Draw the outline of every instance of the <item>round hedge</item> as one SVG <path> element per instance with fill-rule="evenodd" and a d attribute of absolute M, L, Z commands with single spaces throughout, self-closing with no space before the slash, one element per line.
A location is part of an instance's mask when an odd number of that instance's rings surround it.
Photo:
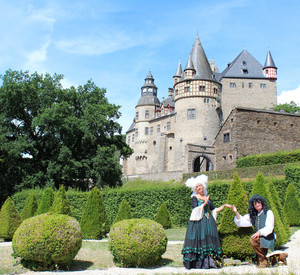
<path fill-rule="evenodd" d="M 109 235 L 109 249 L 114 257 L 114 261 L 119 265 L 125 267 L 144 267 L 157 264 L 160 259 L 162 254 L 165 253 L 167 244 L 167 237 L 166 233 L 161 225 L 154 221 L 145 219 L 126 219 L 128 220 L 123 220 L 113 225 Z"/>
<path fill-rule="evenodd" d="M 62 267 L 68 266 L 77 254 L 82 244 L 82 239 L 80 227 L 77 221 L 73 218 L 66 215 L 58 214 L 44 214 L 24 220 L 16 231 L 13 237 L 12 244 L 14 255 L 21 258 L 23 264 L 34 269 L 43 270 L 50 270 L 57 266 Z"/>

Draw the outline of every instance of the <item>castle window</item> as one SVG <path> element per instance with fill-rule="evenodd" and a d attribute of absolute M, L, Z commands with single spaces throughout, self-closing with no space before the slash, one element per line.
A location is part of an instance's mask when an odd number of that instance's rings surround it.
<path fill-rule="evenodd" d="M 226 156 L 224 154 L 223 159 L 224 160 L 226 160 Z"/>
<path fill-rule="evenodd" d="M 257 120 L 257 124 L 260 124 L 261 121 L 259 120 Z"/>
<path fill-rule="evenodd" d="M 204 103 L 209 103 L 210 99 L 209 101 L 209 98 L 204 98 Z"/>
<path fill-rule="evenodd" d="M 171 122 L 167 122 L 167 130 L 170 130 L 171 128 Z"/>
<path fill-rule="evenodd" d="M 139 113 L 137 111 L 136 113 L 136 119 L 140 118 L 139 117 Z"/>
<path fill-rule="evenodd" d="M 135 136 L 135 134 L 133 134 L 132 137 L 132 142 L 134 142 Z"/>
<path fill-rule="evenodd" d="M 160 133 L 160 124 L 158 124 L 157 127 L 157 133 Z"/>
<path fill-rule="evenodd" d="M 214 93 L 217 94 L 218 93 L 218 89 L 216 88 L 214 88 Z"/>
<path fill-rule="evenodd" d="M 245 88 L 245 84 L 246 83 L 242 82 L 242 88 Z"/>
<path fill-rule="evenodd" d="M 145 117 L 146 119 L 149 118 L 149 110 L 146 110 L 145 113 Z"/>
<path fill-rule="evenodd" d="M 260 84 L 260 88 L 264 88 L 262 89 L 266 88 L 266 84 L 262 83 Z"/>
<path fill-rule="evenodd" d="M 274 122 L 274 126 L 278 125 L 277 124 L 277 122 Z"/>
<path fill-rule="evenodd" d="M 226 143 L 230 142 L 230 133 L 225 133 L 223 137 L 223 142 Z"/>
<path fill-rule="evenodd" d="M 187 118 L 190 119 L 195 119 L 196 114 L 196 110 L 194 109 L 188 109 L 187 112 Z"/>
<path fill-rule="evenodd" d="M 172 150 L 172 146 L 171 147 L 170 145 L 169 150 Z"/>
<path fill-rule="evenodd" d="M 208 137 L 204 136 L 204 140 L 207 140 L 207 138 Z"/>
<path fill-rule="evenodd" d="M 190 92 L 190 87 L 188 86 L 186 87 L 185 87 L 184 91 L 186 92 Z"/>
<path fill-rule="evenodd" d="M 248 74 L 248 69 L 242 69 L 243 74 Z"/>
<path fill-rule="evenodd" d="M 205 86 L 199 86 L 199 91 L 205 91 Z"/>
<path fill-rule="evenodd" d="M 232 82 L 230 82 L 230 88 L 235 88 L 236 87 L 236 83 Z"/>
<path fill-rule="evenodd" d="M 292 127 L 295 125 L 293 124 L 289 125 Z"/>
<path fill-rule="evenodd" d="M 247 65 L 247 62 L 246 61 L 242 61 L 242 65 L 245 66 Z"/>
<path fill-rule="evenodd" d="M 155 146 L 156 145 L 156 141 L 153 141 L 153 145 Z"/>
<path fill-rule="evenodd" d="M 138 128 L 136 128 L 135 131 L 135 135 L 137 138 L 138 134 Z"/>
<path fill-rule="evenodd" d="M 128 136 L 128 144 L 130 144 L 130 136 Z"/>
<path fill-rule="evenodd" d="M 178 95 L 178 89 L 175 90 L 175 95 Z"/>
<path fill-rule="evenodd" d="M 150 127 L 150 135 L 153 135 L 153 127 Z"/>
<path fill-rule="evenodd" d="M 253 83 L 249 82 L 248 85 L 248 86 L 250 89 L 253 88 Z"/>
<path fill-rule="evenodd" d="M 148 127 L 145 127 L 145 135 L 148 135 L 149 129 Z"/>

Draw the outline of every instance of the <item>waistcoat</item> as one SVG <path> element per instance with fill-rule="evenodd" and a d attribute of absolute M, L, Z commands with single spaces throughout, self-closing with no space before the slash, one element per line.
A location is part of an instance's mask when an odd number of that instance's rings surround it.
<path fill-rule="evenodd" d="M 274 231 L 264 238 L 264 236 L 260 236 L 260 247 L 268 248 L 273 251 L 274 251 L 275 237 Z M 262 212 L 261 215 L 257 216 L 259 215 L 256 216 L 254 228 L 256 233 L 259 229 L 265 227 L 266 217 L 267 219 L 267 214 L 264 212 Z"/>

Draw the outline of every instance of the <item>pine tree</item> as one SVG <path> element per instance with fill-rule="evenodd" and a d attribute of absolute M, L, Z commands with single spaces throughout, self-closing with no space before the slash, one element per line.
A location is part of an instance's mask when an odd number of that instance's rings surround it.
<path fill-rule="evenodd" d="M 88 198 L 86 204 L 81 220 L 80 224 L 83 238 L 88 239 L 101 239 L 109 232 L 110 228 L 109 223 L 104 204 L 102 195 L 100 191 L 96 186 L 90 193 Z"/>
<path fill-rule="evenodd" d="M 49 212 L 52 213 L 63 214 L 67 215 L 72 216 L 70 205 L 68 198 L 67 198 L 65 189 L 63 185 L 61 185 L 59 189 L 56 193 L 54 197 L 54 200 L 51 208 Z"/>
<path fill-rule="evenodd" d="M 130 207 L 128 203 L 124 198 L 121 203 L 117 214 L 115 219 L 113 223 L 114 224 L 122 220 L 127 219 L 131 219 L 132 217 L 131 211 Z"/>
<path fill-rule="evenodd" d="M 0 211 L 0 237 L 9 240 L 13 239 L 12 238 L 14 233 L 19 226 L 22 222 L 22 220 L 14 204 L 13 200 L 9 197 L 8 197 L 4 203 Z"/>
<path fill-rule="evenodd" d="M 23 221 L 24 220 L 34 216 L 37 210 L 38 205 L 37 203 L 36 196 L 33 194 L 29 194 L 29 195 L 26 200 L 25 204 L 22 211 L 20 215 Z"/>
<path fill-rule="evenodd" d="M 159 209 L 158 210 L 157 214 L 155 218 L 155 221 L 161 224 L 165 230 L 166 229 L 171 228 L 172 226 L 171 220 L 169 212 L 165 203 L 162 203 Z"/>
<path fill-rule="evenodd" d="M 300 214 L 299 216 L 300 210 L 300 206 L 299 199 L 297 195 L 297 191 L 295 186 L 293 185 L 295 184 L 290 183 L 288 186 L 285 199 L 284 207 L 284 211 L 286 215 L 287 219 L 291 226 L 300 226 Z"/>
<path fill-rule="evenodd" d="M 53 189 L 49 187 L 44 190 L 43 195 L 36 214 L 39 215 L 45 213 L 47 213 L 50 209 L 52 205 L 54 197 Z"/>
<path fill-rule="evenodd" d="M 225 208 L 224 213 L 223 213 L 219 230 L 220 234 L 223 253 L 225 255 L 228 257 L 233 257 L 237 259 L 242 259 L 249 258 L 253 256 L 253 250 L 249 241 L 250 238 L 253 233 L 253 227 L 243 228 L 237 227 L 234 221 L 234 213 L 230 208 Z M 233 179 L 227 198 L 226 204 L 235 205 L 237 209 L 241 215 L 245 215 L 248 211 L 248 201 L 246 193 L 243 187 L 240 179 L 237 173 L 235 173 Z"/>
<path fill-rule="evenodd" d="M 278 212 L 284 227 L 288 238 L 289 238 L 290 234 L 289 223 L 286 216 L 282 205 L 280 201 L 279 195 L 273 183 L 271 182 L 269 182 L 267 186 L 268 188 L 269 194 L 270 192 L 272 202 L 274 203 L 276 208 Z"/>
<path fill-rule="evenodd" d="M 256 175 L 256 179 L 254 183 L 251 195 L 252 196 L 256 194 L 260 196 L 265 198 L 267 202 L 268 206 L 269 204 L 269 198 L 268 191 L 266 185 L 265 179 L 262 173 L 260 172 Z"/>

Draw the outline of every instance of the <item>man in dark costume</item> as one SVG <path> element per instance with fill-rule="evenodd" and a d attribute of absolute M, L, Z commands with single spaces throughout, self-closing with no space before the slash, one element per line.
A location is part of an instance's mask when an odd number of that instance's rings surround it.
<path fill-rule="evenodd" d="M 268 265 L 266 256 L 269 248 L 273 252 L 276 236 L 274 232 L 274 216 L 272 211 L 268 209 L 268 206 L 265 198 L 255 194 L 249 199 L 248 214 L 241 216 L 234 205 L 231 207 L 235 214 L 234 220 L 237 226 L 242 227 L 249 227 L 254 226 L 255 233 L 250 237 L 250 242 L 256 254 L 258 266 L 260 268 L 267 267 Z"/>

